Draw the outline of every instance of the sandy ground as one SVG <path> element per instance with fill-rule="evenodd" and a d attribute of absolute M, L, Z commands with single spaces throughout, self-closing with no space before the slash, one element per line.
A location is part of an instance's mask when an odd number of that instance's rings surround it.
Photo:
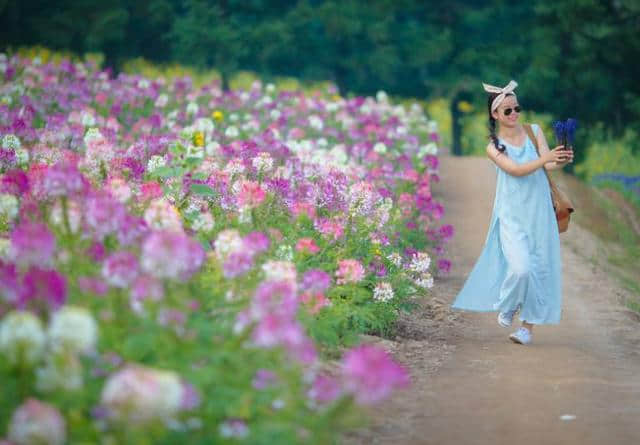
<path fill-rule="evenodd" d="M 546 444 L 626 444 L 640 444 L 640 317 L 620 304 L 628 292 L 592 260 L 598 251 L 599 240 L 588 231 L 574 223 L 561 237 L 563 264 L 563 311 L 561 324 L 534 327 L 532 344 L 524 346 L 511 342 L 507 337 L 520 323 L 516 318 L 511 328 L 501 328 L 496 321 L 497 313 L 451 311 L 449 307 L 479 255 L 486 237 L 495 193 L 495 168 L 488 159 L 480 157 L 453 158 L 445 154 L 441 158 L 441 182 L 436 188 L 446 207 L 444 221 L 454 224 L 456 233 L 449 247 L 449 254 L 454 266 L 450 275 L 437 281 L 434 295 L 424 300 L 421 310 L 402 318 L 398 326 L 398 337 L 392 340 L 367 337 L 368 341 L 382 345 L 410 370 L 413 382 L 410 389 L 395 393 L 393 398 L 371 410 L 373 421 L 369 427 L 346 435 L 343 442 L 349 444 Z"/>

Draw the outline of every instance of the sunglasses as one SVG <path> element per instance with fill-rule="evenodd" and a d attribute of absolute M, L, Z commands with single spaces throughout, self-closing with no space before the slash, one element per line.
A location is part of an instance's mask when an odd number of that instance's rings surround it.
<path fill-rule="evenodd" d="M 521 108 L 520 106 L 516 106 L 513 108 L 505 108 L 503 111 L 505 116 L 509 116 L 512 112 L 513 111 L 520 113 L 521 112 Z"/>

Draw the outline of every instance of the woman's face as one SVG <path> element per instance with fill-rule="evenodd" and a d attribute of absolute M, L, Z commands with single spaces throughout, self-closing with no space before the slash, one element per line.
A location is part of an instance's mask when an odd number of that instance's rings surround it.
<path fill-rule="evenodd" d="M 519 106 L 516 96 L 510 95 L 504 99 L 493 113 L 493 117 L 503 126 L 510 127 L 514 127 L 517 123 L 520 113 L 514 109 L 516 108 L 514 107 Z"/>

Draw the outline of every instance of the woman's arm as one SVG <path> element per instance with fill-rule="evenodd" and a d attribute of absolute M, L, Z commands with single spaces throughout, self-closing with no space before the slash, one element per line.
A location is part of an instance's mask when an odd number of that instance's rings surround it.
<path fill-rule="evenodd" d="M 489 142 L 486 149 L 488 157 L 499 167 L 512 176 L 524 176 L 529 174 L 548 163 L 554 161 L 559 161 L 567 155 L 568 151 L 562 150 L 562 147 L 557 147 L 552 150 L 547 149 L 546 153 L 542 154 L 539 158 L 525 163 L 519 164 L 510 159 L 506 154 L 501 152 L 494 146 L 493 142 Z"/>
<path fill-rule="evenodd" d="M 568 155 L 566 156 L 565 160 L 549 162 L 545 164 L 545 167 L 548 171 L 560 169 L 566 165 L 573 160 L 573 154 L 572 150 L 567 150 Z M 544 134 L 540 129 L 536 134 L 534 128 L 534 134 L 537 140 L 540 153 L 540 157 L 542 157 L 544 153 L 548 153 L 550 150 Z"/>

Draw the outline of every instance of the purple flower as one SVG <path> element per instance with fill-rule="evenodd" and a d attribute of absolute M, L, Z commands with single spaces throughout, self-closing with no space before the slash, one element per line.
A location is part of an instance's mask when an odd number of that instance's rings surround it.
<path fill-rule="evenodd" d="M 106 282 L 115 287 L 122 288 L 128 287 L 138 275 L 138 259 L 133 253 L 126 251 L 120 251 L 109 255 L 105 260 L 102 267 L 102 275 Z"/>
<path fill-rule="evenodd" d="M 252 254 L 247 251 L 240 251 L 236 252 L 232 252 L 225 260 L 223 264 L 223 273 L 226 278 L 234 278 L 245 274 L 252 268 L 254 263 Z"/>
<path fill-rule="evenodd" d="M 558 144 L 561 144 L 564 139 L 565 135 L 565 123 L 562 121 L 554 121 L 552 125 L 555 135 L 556 140 Z"/>
<path fill-rule="evenodd" d="M 269 249 L 270 243 L 268 236 L 261 232 L 251 232 L 243 238 L 243 243 L 246 249 L 253 254 L 257 254 Z"/>
<path fill-rule="evenodd" d="M 107 194 L 100 193 L 96 193 L 87 198 L 85 205 L 85 219 L 90 233 L 92 233 L 97 240 L 102 240 L 105 236 L 118 231 L 126 215 L 126 209 L 121 203 Z"/>
<path fill-rule="evenodd" d="M 74 164 L 67 162 L 58 162 L 47 170 L 44 179 L 43 186 L 48 196 L 54 198 L 60 196 L 70 196 L 82 192 L 88 188 L 89 184 L 85 177 L 80 172 Z"/>
<path fill-rule="evenodd" d="M 252 381 L 252 387 L 259 390 L 263 390 L 277 383 L 278 379 L 275 373 L 269 370 L 265 369 L 258 369 Z"/>
<path fill-rule="evenodd" d="M 323 270 L 317 269 L 310 269 L 303 275 L 302 282 L 301 286 L 303 291 L 308 291 L 316 293 L 322 293 L 330 287 L 331 283 L 331 276 Z"/>
<path fill-rule="evenodd" d="M 451 261 L 447 259 L 439 259 L 438 262 L 438 270 L 443 274 L 447 274 L 450 272 L 451 266 Z"/>
<path fill-rule="evenodd" d="M 66 280 L 62 275 L 55 270 L 40 269 L 39 267 L 32 266 L 23 277 L 22 284 L 16 306 L 20 309 L 31 309 L 40 312 L 59 308 L 65 303 L 67 292 Z"/>
<path fill-rule="evenodd" d="M 50 265 L 56 248 L 56 239 L 47 226 L 41 223 L 26 221 L 21 224 L 14 229 L 11 234 L 11 241 L 10 254 L 14 261 L 19 264 L 24 266 L 29 265 L 36 265 L 45 267 Z"/>
<path fill-rule="evenodd" d="M 576 119 L 570 118 L 566 121 L 565 125 L 565 129 L 567 141 L 569 145 L 573 144 L 576 129 L 578 128 L 578 122 Z"/>
<path fill-rule="evenodd" d="M 5 263 L 0 259 L 0 295 L 3 295 L 6 300 L 11 303 L 14 303 L 18 297 L 19 291 L 19 287 L 18 276 L 15 265 L 10 263 Z"/>
<path fill-rule="evenodd" d="M 394 389 L 409 385 L 409 377 L 407 371 L 393 361 L 385 350 L 372 345 L 362 345 L 352 349 L 345 354 L 342 363 L 342 373 L 346 390 L 353 392 L 356 402 L 360 404 L 371 404 L 382 400 L 391 394 Z"/>
<path fill-rule="evenodd" d="M 205 258 L 205 253 L 202 247 L 198 242 L 179 232 L 169 231 L 154 231 L 144 239 L 142 247 L 141 263 L 143 270 L 155 277 L 182 280 L 187 280 L 201 268 Z"/>

